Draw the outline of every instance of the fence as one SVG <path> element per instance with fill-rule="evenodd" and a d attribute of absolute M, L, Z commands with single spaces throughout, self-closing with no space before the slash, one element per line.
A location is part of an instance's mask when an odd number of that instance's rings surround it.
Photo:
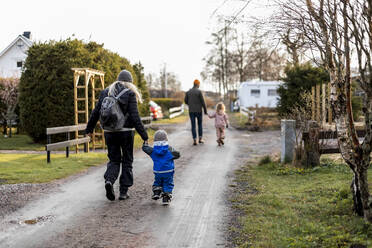
<path fill-rule="evenodd" d="M 256 115 L 256 110 L 251 111 L 246 107 L 240 107 L 240 113 L 245 116 L 249 118 L 250 120 L 254 120 Z"/>
<path fill-rule="evenodd" d="M 184 113 L 184 107 L 183 103 L 180 107 L 176 107 L 172 108 L 169 109 L 169 115 L 170 113 L 169 118 L 171 119 L 180 115 Z"/>
<path fill-rule="evenodd" d="M 51 151 L 54 151 L 61 148 L 65 148 L 66 150 L 66 158 L 70 157 L 69 156 L 69 150 L 70 146 L 84 144 L 84 152 L 88 152 L 89 151 L 89 147 L 90 137 L 86 137 L 78 138 L 71 140 L 70 139 L 70 133 L 72 132 L 76 132 L 81 131 L 86 129 L 86 124 L 78 124 L 80 125 L 65 126 L 48 128 L 46 129 L 47 139 L 46 152 L 47 150 L 47 162 L 50 163 L 51 159 Z M 66 141 L 59 142 L 55 143 L 51 143 L 51 135 L 58 134 L 62 134 L 60 133 L 65 133 L 66 135 Z M 152 122 L 151 124 L 152 118 L 150 117 L 142 117 L 141 120 L 146 123 L 144 124 L 145 128 L 147 128 L 151 127 Z"/>

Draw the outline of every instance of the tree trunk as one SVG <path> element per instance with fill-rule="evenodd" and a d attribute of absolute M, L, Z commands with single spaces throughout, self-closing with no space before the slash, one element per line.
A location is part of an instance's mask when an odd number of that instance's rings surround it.
<path fill-rule="evenodd" d="M 314 121 L 310 121 L 312 122 L 309 122 L 309 126 L 308 131 L 309 135 L 304 141 L 304 148 L 305 154 L 303 163 L 306 168 L 310 168 L 314 167 L 319 166 L 320 162 L 319 138 L 319 128 L 318 124 Z"/>

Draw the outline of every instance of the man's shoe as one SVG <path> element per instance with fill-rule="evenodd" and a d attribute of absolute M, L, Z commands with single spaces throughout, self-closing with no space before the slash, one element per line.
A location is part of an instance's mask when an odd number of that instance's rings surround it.
<path fill-rule="evenodd" d="M 121 200 L 125 200 L 129 198 L 129 195 L 126 193 L 120 193 L 120 195 L 118 199 Z"/>
<path fill-rule="evenodd" d="M 153 194 L 152 198 L 153 200 L 157 200 L 160 199 L 161 194 L 161 190 L 155 190 L 154 192 L 153 190 Z"/>
<path fill-rule="evenodd" d="M 164 193 L 162 197 L 163 197 L 162 202 L 163 205 L 169 205 L 171 201 L 172 195 L 169 193 Z"/>
<path fill-rule="evenodd" d="M 115 195 L 112 183 L 108 181 L 106 181 L 105 186 L 106 192 L 106 196 L 108 200 L 113 201 L 115 200 Z"/>
<path fill-rule="evenodd" d="M 199 144 L 204 144 L 204 141 L 201 137 L 199 140 Z"/>
<path fill-rule="evenodd" d="M 195 138 L 193 144 L 195 147 L 197 144 L 197 142 Z"/>

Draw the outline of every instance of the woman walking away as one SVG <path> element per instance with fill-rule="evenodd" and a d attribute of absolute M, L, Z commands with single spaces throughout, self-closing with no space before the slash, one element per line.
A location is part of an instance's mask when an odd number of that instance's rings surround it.
<path fill-rule="evenodd" d="M 149 137 L 140 118 L 138 110 L 137 102 L 142 102 L 142 97 L 133 82 L 132 76 L 129 71 L 123 70 L 118 76 L 118 80 L 102 91 L 100 95 L 99 100 L 94 109 L 87 124 L 86 132 L 90 137 L 99 119 L 100 123 L 104 130 L 104 135 L 108 150 L 108 156 L 109 160 L 106 171 L 104 175 L 105 182 L 106 196 L 109 200 L 114 201 L 115 197 L 113 186 L 119 174 L 121 164 L 120 187 L 120 193 L 119 200 L 124 200 L 128 198 L 128 188 L 133 185 L 133 175 L 132 171 L 134 136 L 134 127 L 146 144 Z"/>
<path fill-rule="evenodd" d="M 212 114 L 208 114 L 209 118 L 215 118 L 215 125 L 217 137 L 217 140 L 218 146 L 224 145 L 225 132 L 225 128 L 228 128 L 228 118 L 226 113 L 225 112 L 225 105 L 221 102 L 217 104 L 216 108 L 216 112 Z"/>

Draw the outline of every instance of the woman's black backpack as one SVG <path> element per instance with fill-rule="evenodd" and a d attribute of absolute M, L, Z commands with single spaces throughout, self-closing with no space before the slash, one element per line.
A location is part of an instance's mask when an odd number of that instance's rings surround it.
<path fill-rule="evenodd" d="M 104 130 L 113 131 L 122 131 L 125 123 L 128 117 L 128 113 L 124 114 L 122 111 L 121 107 L 118 100 L 122 95 L 129 91 L 129 89 L 125 88 L 115 97 L 109 95 L 103 99 L 100 112 L 100 123 L 102 127 Z"/>

